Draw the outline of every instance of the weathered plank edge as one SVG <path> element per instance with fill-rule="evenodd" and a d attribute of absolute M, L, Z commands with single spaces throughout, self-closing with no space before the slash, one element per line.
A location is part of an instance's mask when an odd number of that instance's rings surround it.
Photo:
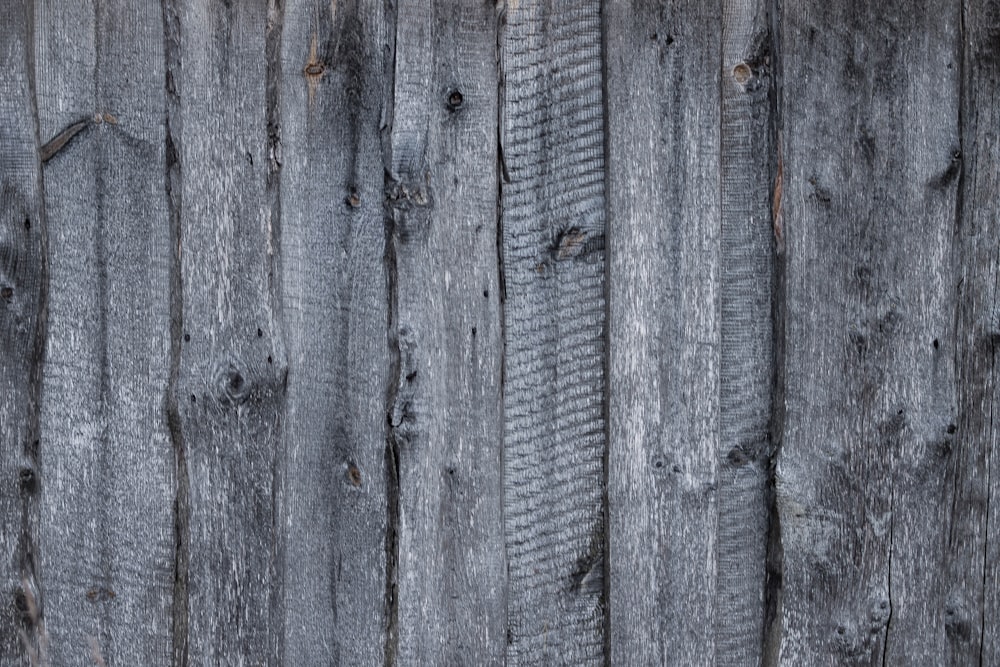
<path fill-rule="evenodd" d="M 175 477 L 176 483 L 174 507 L 175 549 L 172 640 L 173 660 L 178 667 L 185 667 L 188 663 L 188 600 L 190 531 L 189 478 L 178 400 L 178 389 L 183 321 L 184 316 L 181 255 L 182 168 L 180 162 L 181 148 L 179 144 L 181 135 L 180 92 L 178 85 L 181 62 L 180 18 L 176 0 L 164 0 L 162 4 L 164 40 L 165 76 L 165 187 L 168 205 L 171 250 L 169 274 L 170 304 L 170 355 L 168 384 L 164 399 L 164 410 L 175 458 Z"/>
<path fill-rule="evenodd" d="M 785 419 L 785 395 L 786 271 L 781 213 L 782 163 L 781 153 L 783 120 L 781 115 L 783 84 L 781 0 L 767 0 L 767 10 L 771 33 L 770 52 L 773 79 L 769 93 L 770 143 L 775 151 L 770 163 L 772 188 L 771 224 L 774 234 L 774 255 L 772 263 L 772 401 L 770 427 L 771 442 L 768 462 L 766 495 L 769 513 L 766 555 L 766 574 L 763 611 L 762 664 L 766 666 L 777 665 L 781 646 L 783 551 L 781 528 L 776 491 L 776 464 L 782 447 Z"/>

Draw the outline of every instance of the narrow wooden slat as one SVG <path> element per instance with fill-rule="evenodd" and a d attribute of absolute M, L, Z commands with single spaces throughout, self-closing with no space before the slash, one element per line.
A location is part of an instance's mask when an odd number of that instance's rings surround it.
<path fill-rule="evenodd" d="M 42 629 L 30 621 L 29 598 L 40 604 L 37 533 L 39 474 L 37 454 L 39 392 L 45 333 L 46 240 L 33 83 L 33 17 L 28 3 L 13 3 L 0 23 L 0 140 L 0 518 L 0 601 L 0 666 L 21 667 L 26 651 L 38 651 Z M 19 635 L 24 630 L 24 643 Z"/>
<path fill-rule="evenodd" d="M 395 343 L 399 353 L 391 421 L 399 468 L 398 583 L 398 664 L 501 665 L 506 649 L 505 567 L 502 517 L 501 418 L 502 339 L 497 243 L 497 123 L 496 10 L 488 3 L 472 4 L 458 0 L 403 0 L 397 10 L 390 199 L 393 214 L 391 245 Z"/>
<path fill-rule="evenodd" d="M 158 2 L 61 3 L 38 2 L 35 15 L 37 88 L 40 138 L 50 147 L 44 171 L 50 266 L 49 332 L 45 365 L 40 437 L 41 495 L 40 541 L 44 614 L 51 641 L 51 664 L 84 664 L 96 653 L 110 664 L 170 664 L 174 549 L 174 460 L 163 411 L 169 370 L 169 227 L 165 192 L 164 65 L 161 9 Z M 80 128 L 66 141 L 59 139 L 67 128 Z"/>
<path fill-rule="evenodd" d="M 947 460 L 948 429 L 955 416 L 954 365 L 948 351 L 956 316 L 951 264 L 958 176 L 959 2 L 892 2 L 876 4 L 809 2 L 783 5 L 781 233 L 786 244 L 785 425 L 777 472 L 777 490 L 784 552 L 780 663 L 785 665 L 898 664 L 939 664 L 946 651 L 942 566 L 945 562 L 951 491 L 956 481 Z"/>
<path fill-rule="evenodd" d="M 486 4 L 475 9 L 453 2 L 401 2 L 397 18 L 390 196 L 393 215 L 391 242 L 395 342 L 398 356 L 391 421 L 399 468 L 398 585 L 398 659 L 401 664 L 500 664 L 506 647 L 503 542 L 501 515 L 501 422 L 500 384 L 502 337 L 500 322 L 496 239 L 497 143 L 496 15 Z"/>
<path fill-rule="evenodd" d="M 381 128 L 386 71 L 387 28 L 382 2 L 365 0 L 331 3 L 294 0 L 285 4 L 281 42 L 280 153 L 268 159 L 280 161 L 281 249 L 281 307 L 289 364 L 287 405 L 284 513 L 287 546 L 282 567 L 285 588 L 284 665 L 383 665 L 386 627 L 386 388 L 389 383 L 387 284 L 383 259 L 385 238 Z"/>
<path fill-rule="evenodd" d="M 771 220 L 770 171 L 774 153 L 770 100 L 775 82 L 768 5 L 760 0 L 727 0 L 723 3 L 720 144 L 721 194 L 720 320 L 719 477 L 716 578 L 716 664 L 738 666 L 760 665 L 765 614 L 764 599 L 769 521 L 768 481 L 773 445 L 770 433 L 774 357 L 772 350 L 773 237 Z"/>
<path fill-rule="evenodd" d="M 720 482 L 720 234 L 720 23 L 717 7 L 696 1 L 664 6 L 635 2 L 608 4 L 607 38 L 609 231 L 610 450 L 609 454 L 611 663 L 709 665 L 715 663 L 716 578 L 718 489 Z"/>
<path fill-rule="evenodd" d="M 269 142 L 268 91 L 267 39 L 275 37 L 266 1 L 260 0 L 220 3 L 207 0 L 179 0 L 168 9 L 177 17 L 180 39 L 180 67 L 169 75 L 179 99 L 178 118 L 171 118 L 171 143 L 177 155 L 179 172 L 179 267 L 182 290 L 182 334 L 175 397 L 179 412 L 179 439 L 186 463 L 187 507 L 180 515 L 187 570 L 186 592 L 177 603 L 187 609 L 187 661 L 199 664 L 281 664 L 280 565 L 283 561 L 279 505 L 284 453 L 283 424 L 286 366 L 275 303 L 276 258 L 280 250 L 280 226 L 268 190 L 275 146 Z"/>
<path fill-rule="evenodd" d="M 605 528 L 603 503 L 606 438 L 604 415 L 605 215 L 600 3 L 592 0 L 512 0 L 506 3 L 500 58 L 503 93 L 500 130 L 506 182 L 502 188 L 502 255 L 505 294 L 504 477 L 504 518 L 509 570 L 508 611 L 508 664 L 598 664 L 604 662 L 605 626 L 604 608 Z"/>
<path fill-rule="evenodd" d="M 1000 338 L 1000 308 L 998 288 L 1000 277 L 1000 229 L 998 225 L 1000 177 L 997 167 L 1000 143 L 996 130 L 1000 115 L 997 92 L 1000 85 L 1000 53 L 996 39 L 1000 29 L 1000 5 L 984 0 L 964 2 L 963 73 L 964 77 L 962 171 L 955 282 L 959 303 L 955 341 L 943 340 L 945 355 L 955 354 L 958 385 L 958 412 L 954 434 L 942 440 L 942 447 L 950 456 L 955 472 L 952 522 L 948 535 L 948 564 L 944 616 L 949 652 L 947 663 L 991 665 L 1000 662 L 1000 528 L 995 507 L 1000 480 L 996 457 L 1000 431 L 994 420 L 1000 406 L 1000 384 L 997 377 L 996 351 Z"/>

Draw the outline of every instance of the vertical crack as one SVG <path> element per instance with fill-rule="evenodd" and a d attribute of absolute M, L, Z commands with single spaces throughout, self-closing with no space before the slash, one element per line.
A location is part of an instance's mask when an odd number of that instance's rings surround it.
<path fill-rule="evenodd" d="M 611 266 L 610 255 L 613 237 L 611 228 L 612 214 L 611 182 L 608 167 L 610 163 L 610 143 L 611 139 L 608 80 L 608 2 L 601 2 L 600 10 L 601 38 L 601 83 L 603 136 L 604 196 L 604 286 L 603 293 L 605 314 L 602 336 L 604 349 L 602 362 L 603 382 L 602 413 L 604 432 L 604 446 L 602 461 L 603 558 L 603 578 L 600 604 L 603 611 L 603 642 L 604 664 L 609 667 L 612 663 L 611 608 L 611 532 L 609 491 L 610 475 L 611 419 L 610 409 L 611 361 L 610 325 L 611 321 Z"/>
<path fill-rule="evenodd" d="M 781 11 L 781 0 L 769 0 L 767 9 L 771 33 L 770 44 L 770 56 L 773 72 L 772 86 L 769 94 L 772 154 L 774 158 L 771 166 L 776 198 L 772 203 L 772 226 L 775 230 L 775 256 L 773 264 L 772 326 L 773 382 L 770 427 L 770 455 L 768 463 L 767 499 L 769 516 L 766 555 L 766 569 L 762 658 L 763 665 L 778 665 L 781 640 L 781 615 L 783 576 L 783 550 L 776 484 L 777 480 L 776 467 L 783 443 L 785 387 L 786 272 L 786 262 L 784 238 L 780 217 L 780 195 L 784 170 L 781 153 L 782 108 Z"/>
<path fill-rule="evenodd" d="M 387 331 L 390 365 L 386 398 L 386 441 L 384 455 L 386 498 L 385 573 L 384 611 L 386 627 L 384 657 L 386 667 L 395 667 L 398 649 L 398 633 L 399 614 L 397 577 L 399 554 L 398 536 L 400 512 L 399 445 L 393 419 L 402 375 L 402 353 L 399 340 L 398 311 L 398 269 L 395 244 L 396 231 L 392 197 L 395 184 L 392 168 L 392 131 L 395 97 L 397 10 L 394 0 L 384 0 L 385 21 L 390 30 L 387 41 L 385 67 L 381 136 L 384 171 L 383 211 L 385 228 L 384 261 L 388 307 Z"/>
<path fill-rule="evenodd" d="M 506 8 L 504 0 L 498 0 L 496 7 L 497 12 L 495 53 L 497 80 L 496 139 L 497 153 L 496 178 L 496 229 L 495 244 L 498 278 L 498 291 L 501 357 L 500 382 L 500 418 L 501 434 L 506 433 L 506 403 L 505 399 L 507 355 L 506 304 L 507 297 L 503 245 L 503 196 L 504 184 L 511 181 L 505 162 L 503 147 L 503 132 L 505 97 L 505 80 L 502 43 L 506 21 Z M 510 574 L 510 562 L 506 539 L 502 541 L 505 577 L 504 588 L 504 621 L 506 640 L 504 647 L 504 657 L 511 641 L 508 598 Z M 501 481 L 500 488 L 500 523 L 503 535 L 506 527 L 506 487 L 503 478 L 507 463 L 503 435 L 501 435 L 500 460 Z"/>
<path fill-rule="evenodd" d="M 189 480 L 177 393 L 183 322 L 183 299 L 181 241 L 181 228 L 182 181 L 179 140 L 181 127 L 180 96 L 177 79 L 181 64 L 181 40 L 179 16 L 176 0 L 163 0 L 166 117 L 165 122 L 165 187 L 169 212 L 170 240 L 172 251 L 170 266 L 170 357 L 168 387 L 165 398 L 165 411 L 171 441 L 175 457 L 175 564 L 172 611 L 172 644 L 173 664 L 178 667 L 186 667 L 188 663 L 188 581 L 190 530 L 189 523 Z"/>
<path fill-rule="evenodd" d="M 281 153 L 281 52 L 285 7 L 284 0 L 269 0 L 265 36 L 266 83 L 265 88 L 266 137 L 265 190 L 269 218 L 268 255 L 268 295 L 272 330 L 283 331 L 280 320 L 281 306 L 281 248 L 282 216 L 280 183 Z M 271 650 L 275 664 L 285 664 L 285 585 L 286 533 L 284 529 L 284 492 L 286 488 L 287 445 L 286 430 L 280 429 L 278 446 L 273 454 L 271 489 L 271 522 L 272 548 L 270 568 L 269 619 Z M 282 400 L 287 402 L 287 391 L 282 391 Z M 287 366 L 281 380 L 287 382 Z"/>
<path fill-rule="evenodd" d="M 24 8 L 26 15 L 24 38 L 26 70 L 35 144 L 38 154 L 36 165 L 37 193 L 36 215 L 39 277 L 37 300 L 37 313 L 33 335 L 28 383 L 29 387 L 28 422 L 22 445 L 22 452 L 36 481 L 44 478 L 40 457 L 40 418 L 43 372 L 48 330 L 49 293 L 48 226 L 44 194 L 43 149 L 41 143 L 34 46 L 36 29 L 34 3 Z M 48 638 L 44 621 L 44 600 L 42 594 L 38 534 L 40 519 L 40 493 L 21 494 L 21 531 L 18 548 L 21 564 L 21 585 L 14 603 L 22 610 L 23 629 L 21 638 L 33 666 L 48 666 L 47 650 Z"/>

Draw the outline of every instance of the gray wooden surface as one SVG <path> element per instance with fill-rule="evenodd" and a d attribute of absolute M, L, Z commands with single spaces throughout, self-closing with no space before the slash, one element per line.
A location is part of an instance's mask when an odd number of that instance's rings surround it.
<path fill-rule="evenodd" d="M 884 2 L 740 0 L 499 0 L 136 0 L 12 0 L 0 22 L 0 575 L 0 665 L 989 665 L 1000 661 L 995 445 L 998 243 L 998 111 L 1000 8 L 991 0 Z"/>

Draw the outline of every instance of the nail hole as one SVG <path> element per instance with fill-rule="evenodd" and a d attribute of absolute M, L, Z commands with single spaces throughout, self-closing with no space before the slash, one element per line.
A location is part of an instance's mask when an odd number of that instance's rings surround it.
<path fill-rule="evenodd" d="M 263 336 L 263 332 L 259 327 L 257 330 L 257 335 L 259 338 Z"/>
<path fill-rule="evenodd" d="M 324 73 L 325 69 L 324 65 L 321 63 L 311 63 L 306 66 L 304 70 L 306 75 L 312 77 L 316 77 L 320 76 Z"/>
<path fill-rule="evenodd" d="M 193 394 L 190 395 L 190 400 L 192 403 L 196 403 L 196 396 Z"/>
<path fill-rule="evenodd" d="M 464 101 L 462 93 L 458 90 L 454 90 L 448 95 L 447 106 L 450 111 L 456 111 L 461 107 Z"/>
<path fill-rule="evenodd" d="M 8 286 L 4 286 L 6 287 L 0 288 L 0 295 L 4 300 L 8 300 L 12 299 L 13 295 L 13 288 Z"/>
<path fill-rule="evenodd" d="M 189 333 L 184 335 L 184 340 L 185 342 L 189 342 L 191 338 Z"/>
<path fill-rule="evenodd" d="M 957 428 L 955 424 L 953 423 L 948 424 L 948 425 L 946 430 L 948 434 L 953 434 L 956 432 Z"/>
<path fill-rule="evenodd" d="M 487 289 L 488 290 L 484 290 L 483 293 L 484 298 L 488 298 L 489 296 L 489 290 Z"/>
<path fill-rule="evenodd" d="M 477 328 L 473 326 L 471 329 L 472 336 L 476 336 L 477 332 Z"/>
<path fill-rule="evenodd" d="M 270 356 L 267 357 L 267 362 L 268 364 L 272 364 L 273 362 L 272 357 Z"/>
<path fill-rule="evenodd" d="M 938 339 L 934 339 L 933 341 L 933 345 L 934 349 L 938 349 L 939 347 L 939 341 Z"/>
<path fill-rule="evenodd" d="M 31 223 L 29 218 L 25 218 L 24 223 L 24 228 L 29 231 L 31 227 Z"/>

